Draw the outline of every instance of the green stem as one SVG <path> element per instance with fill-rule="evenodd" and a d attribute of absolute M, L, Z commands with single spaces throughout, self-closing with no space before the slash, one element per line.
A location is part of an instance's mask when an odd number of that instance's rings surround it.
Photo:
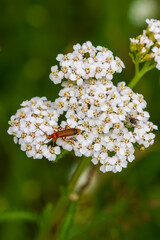
<path fill-rule="evenodd" d="M 77 183 L 77 181 L 84 170 L 89 164 L 90 162 L 90 158 L 85 157 L 81 160 L 80 160 L 79 164 L 73 175 L 71 179 L 68 187 L 63 191 L 62 195 L 59 200 L 56 206 L 52 211 L 53 211 L 50 215 L 48 221 L 48 225 L 44 224 L 42 222 L 40 229 L 37 239 L 37 240 L 41 240 L 48 239 L 46 240 L 53 239 L 53 235 L 55 234 L 55 230 L 57 229 L 57 225 L 59 225 L 62 220 L 63 216 L 65 216 L 65 212 L 67 208 L 73 200 L 70 197 L 73 192 L 74 194 L 75 187 Z M 62 225 L 66 228 L 66 224 Z M 64 232 L 63 227 L 62 228 L 62 232 Z M 55 228 L 54 230 L 53 232 L 53 228 Z"/>
<path fill-rule="evenodd" d="M 155 64 L 150 64 L 150 62 L 146 62 L 143 66 L 141 70 L 139 72 L 139 65 L 137 62 L 135 65 L 135 75 L 131 81 L 128 86 L 133 89 L 135 86 L 144 75 L 149 71 L 155 68 L 156 64 L 154 63 Z"/>
<path fill-rule="evenodd" d="M 71 193 L 73 192 L 76 185 L 77 181 L 79 178 L 84 169 L 88 166 L 90 162 L 90 158 L 88 157 L 83 157 L 83 158 L 80 163 L 76 170 L 75 171 L 73 175 L 69 184 L 69 187 L 68 188 L 70 193 Z"/>
<path fill-rule="evenodd" d="M 83 185 L 78 189 L 76 189 L 76 193 L 78 194 L 74 194 L 70 197 L 72 201 L 71 200 L 70 205 L 67 211 L 66 210 L 66 215 L 63 220 L 61 225 L 60 226 L 58 233 L 58 235 L 57 240 L 67 240 L 69 236 L 69 234 L 70 226 L 71 226 L 74 219 L 74 215 L 75 215 L 78 203 L 78 201 L 85 190 L 89 185 L 93 176 L 94 170 L 96 168 L 92 167 L 89 171 L 88 173 L 88 177 L 84 185 Z M 86 159 L 86 161 L 81 165 L 81 169 L 86 167 L 86 165 L 88 161 L 88 159 Z M 77 177 L 74 177 L 74 181 L 76 178 Z M 80 170 L 76 173 L 80 172 Z M 76 180 L 75 182 L 77 182 Z M 70 187 L 72 187 L 71 185 Z M 72 179 L 73 181 L 73 178 Z"/>
<path fill-rule="evenodd" d="M 135 74 L 138 74 L 139 72 L 139 63 L 135 63 Z"/>
<path fill-rule="evenodd" d="M 67 211 L 65 216 L 63 220 L 59 231 L 58 232 L 57 240 L 67 240 L 69 236 L 69 229 L 71 228 L 74 218 L 76 212 L 77 206 L 78 201 L 72 201 L 69 206 L 68 211 Z"/>
<path fill-rule="evenodd" d="M 54 162 L 53 160 L 53 163 L 57 163 L 59 160 L 63 158 L 70 153 L 70 152 L 66 150 L 62 150 L 62 151 L 56 158 Z"/>

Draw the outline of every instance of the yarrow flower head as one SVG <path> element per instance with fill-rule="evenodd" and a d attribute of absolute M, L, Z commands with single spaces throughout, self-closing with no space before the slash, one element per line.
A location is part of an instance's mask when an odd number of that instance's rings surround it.
<path fill-rule="evenodd" d="M 40 158 L 44 157 L 51 161 L 55 160 L 57 155 L 64 149 L 69 151 L 73 150 L 76 156 L 83 156 L 90 157 L 93 164 L 101 163 L 100 170 L 103 172 L 118 172 L 127 167 L 128 162 L 132 162 L 135 158 L 134 154 L 135 148 L 143 150 L 153 144 L 155 136 L 153 130 L 158 127 L 149 121 L 149 113 L 144 110 L 147 105 L 142 95 L 134 92 L 121 81 L 116 87 L 111 80 L 115 72 L 121 72 L 124 65 L 122 61 L 117 57 L 114 58 L 113 53 L 109 50 L 100 46 L 94 47 L 89 41 L 81 45 L 79 44 L 73 46 L 73 52 L 65 55 L 59 54 L 57 57 L 60 67 L 56 66 L 52 67 L 50 77 L 54 83 L 61 83 L 62 88 L 59 93 L 59 97 L 53 102 L 48 101 L 45 97 L 40 98 L 36 97 L 22 103 L 21 107 L 14 116 L 11 117 L 8 133 L 14 136 L 15 143 L 19 143 L 23 151 L 26 151 L 27 157 Z M 145 31 L 143 39 L 133 39 L 134 44 L 143 43 L 149 48 L 154 44 L 154 41 L 147 38 Z M 65 136 L 64 129 L 70 129 Z M 66 119 L 61 122 L 60 119 Z"/>
<path fill-rule="evenodd" d="M 103 77 L 107 77 L 107 80 L 112 80 L 113 76 L 113 74 L 117 72 L 120 73 L 124 67 L 124 63 L 118 57 L 114 57 L 112 52 L 106 48 L 100 46 L 94 47 L 90 41 L 86 41 L 88 42 L 82 44 L 82 45 L 78 44 L 74 45 L 73 48 L 73 52 L 65 55 L 61 54 L 58 55 L 56 59 L 59 61 L 59 70 L 57 65 L 52 67 L 51 70 L 50 79 L 56 84 L 61 83 L 63 79 L 64 80 L 65 80 L 76 83 L 78 85 L 82 85 L 84 80 L 89 80 L 90 78 L 99 79 Z"/>
<path fill-rule="evenodd" d="M 147 61 L 151 61 L 151 60 L 157 63 L 156 67 L 159 71 L 160 69 L 160 21 L 155 19 L 146 19 L 146 22 L 148 25 L 146 29 L 147 30 L 143 30 L 143 34 L 140 35 L 135 38 L 130 38 L 130 48 L 132 56 L 132 57 L 134 60 L 134 61 L 139 63 Z"/>

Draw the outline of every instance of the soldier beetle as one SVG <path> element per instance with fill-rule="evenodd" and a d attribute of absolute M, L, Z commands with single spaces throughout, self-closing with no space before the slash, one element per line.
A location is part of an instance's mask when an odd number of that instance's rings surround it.
<path fill-rule="evenodd" d="M 53 139 L 53 143 L 55 142 L 57 138 L 62 138 L 64 141 L 66 138 L 67 137 L 77 135 L 81 132 L 81 130 L 76 128 L 68 128 L 68 126 L 66 126 L 64 130 L 53 131 L 55 132 L 52 134 L 47 136 L 48 139 Z"/>

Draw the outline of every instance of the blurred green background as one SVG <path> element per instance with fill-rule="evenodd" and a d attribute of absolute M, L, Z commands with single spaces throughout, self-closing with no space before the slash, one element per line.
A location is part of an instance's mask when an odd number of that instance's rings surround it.
<path fill-rule="evenodd" d="M 137 37 L 146 26 L 145 21 L 146 17 L 160 19 L 160 0 L 114 0 L 110 1 L 104 0 L 62 0 L 56 1 L 46 0 L 14 0 L 16 1 L 6 0 L 0 2 L 0 72 L 1 76 L 0 99 L 0 124 L 1 128 L 0 141 L 1 159 L 0 174 L 0 215 L 3 211 L 16 210 L 32 211 L 36 213 L 41 213 L 45 206 L 49 203 L 55 204 L 60 196 L 60 186 L 67 184 L 71 172 L 79 160 L 72 155 L 61 160 L 56 164 L 50 163 L 46 159 L 38 160 L 28 159 L 24 152 L 20 151 L 19 146 L 14 144 L 12 137 L 7 134 L 8 124 L 11 115 L 15 114 L 22 101 L 37 96 L 45 96 L 52 102 L 58 95 L 59 86 L 53 84 L 49 79 L 50 67 L 56 64 L 56 57 L 58 53 L 66 53 L 72 50 L 73 44 L 80 43 L 90 40 L 95 46 L 100 45 L 108 47 L 114 54 L 122 59 L 126 66 L 122 74 L 117 74 L 115 81 L 125 81 L 129 83 L 134 74 L 134 67 L 128 54 L 129 50 L 129 37 Z M 130 240 L 135 239 L 160 240 L 160 150 L 159 145 L 160 137 L 158 132 L 155 142 L 146 152 L 136 152 L 136 160 L 120 173 L 112 173 L 106 174 L 100 173 L 98 169 L 94 180 L 95 184 L 91 192 L 85 194 L 76 213 L 76 218 L 69 237 L 70 240 L 106 239 L 111 240 L 117 239 Z M 146 75 L 136 87 L 135 91 L 143 94 L 148 104 L 147 109 L 151 116 L 151 121 L 160 126 L 160 74 L 159 70 L 154 70 Z M 38 228 L 36 223 L 25 221 L 21 222 L 17 220 L 4 221 L 0 220 L 0 240 L 33 240 Z"/>

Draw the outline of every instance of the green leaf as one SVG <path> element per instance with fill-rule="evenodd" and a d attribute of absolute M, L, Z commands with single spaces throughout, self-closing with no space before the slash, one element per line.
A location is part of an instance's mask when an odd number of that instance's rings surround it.
<path fill-rule="evenodd" d="M 3 211 L 5 212 L 0 212 L 0 222 L 9 221 L 15 221 L 15 220 L 20 221 L 24 221 L 35 222 L 33 221 L 37 222 L 38 220 L 38 215 L 35 213 L 23 211 Z"/>

